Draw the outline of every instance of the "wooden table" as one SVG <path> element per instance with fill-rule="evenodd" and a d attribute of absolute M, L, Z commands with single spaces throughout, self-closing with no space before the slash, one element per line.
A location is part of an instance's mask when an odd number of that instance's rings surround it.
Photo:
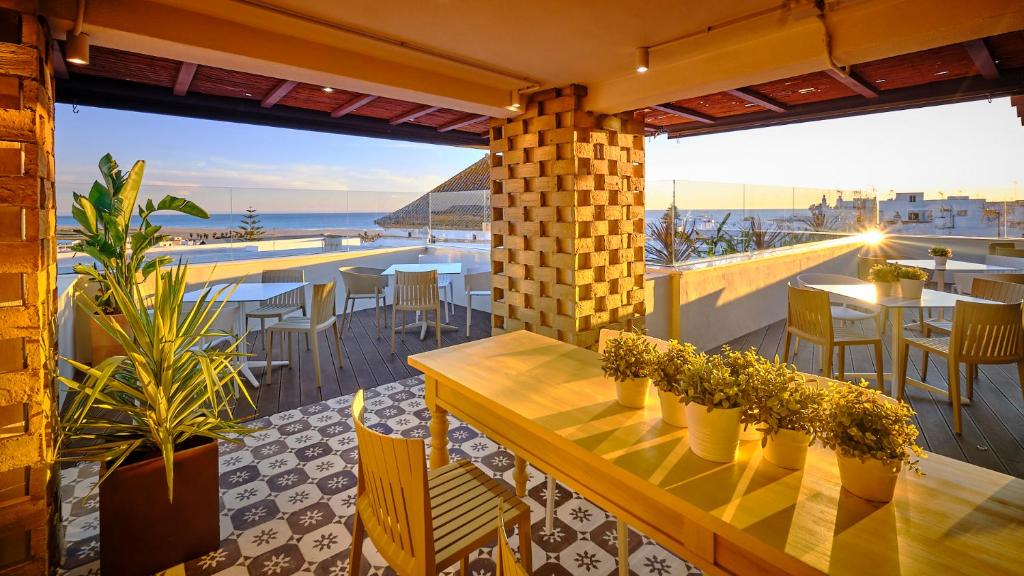
<path fill-rule="evenodd" d="M 937 291 L 945 291 L 945 272 L 969 272 L 988 273 L 1011 272 L 1015 269 L 1002 266 L 955 260 L 949 260 L 942 266 L 938 266 L 933 259 L 889 259 L 889 263 L 905 266 L 915 267 L 932 271 Z M 940 308 L 938 318 L 943 319 L 943 312 Z"/>
<path fill-rule="evenodd" d="M 410 356 L 409 364 L 425 373 L 427 404 L 431 412 L 431 467 L 447 463 L 448 413 L 459 418 L 517 454 L 516 483 L 520 495 L 525 491 L 525 459 L 710 574 L 816 574 L 851 575 L 1024 574 L 1021 552 L 1024 541 L 1024 481 L 933 454 L 921 464 L 927 476 L 902 475 L 894 502 L 884 505 L 870 503 L 841 490 L 834 453 L 814 446 L 809 452 L 806 470 L 788 472 L 762 460 L 759 441 L 741 441 L 736 462 L 718 465 L 698 458 L 688 449 L 687 430 L 663 424 L 654 393 L 643 410 L 629 410 L 616 403 L 614 383 L 602 376 L 597 353 L 524 331 L 517 332 Z"/>
<path fill-rule="evenodd" d="M 389 277 L 394 277 L 396 271 L 413 272 L 436 271 L 439 277 L 447 275 L 457 275 L 462 273 L 462 264 L 458 262 L 440 262 L 436 263 L 423 263 L 393 264 L 380 274 Z M 422 314 L 416 322 L 394 328 L 398 331 L 407 328 L 420 328 L 420 334 L 419 339 L 424 341 L 429 327 L 434 326 L 434 321 L 427 321 L 426 314 Z M 454 331 L 459 329 L 455 326 L 441 323 L 441 331 Z"/>

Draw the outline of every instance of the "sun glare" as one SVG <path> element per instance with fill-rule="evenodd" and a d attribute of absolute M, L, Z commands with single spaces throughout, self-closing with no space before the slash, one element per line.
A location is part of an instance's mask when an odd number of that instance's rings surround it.
<path fill-rule="evenodd" d="M 885 237 L 884 233 L 877 229 L 873 229 L 868 231 L 867 231 L 862 234 L 863 241 L 868 245 L 875 246 L 880 244 L 884 241 Z"/>

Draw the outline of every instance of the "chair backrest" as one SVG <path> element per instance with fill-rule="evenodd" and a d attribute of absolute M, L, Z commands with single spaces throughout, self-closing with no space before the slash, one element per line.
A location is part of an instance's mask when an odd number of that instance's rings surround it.
<path fill-rule="evenodd" d="M 845 275 L 836 274 L 814 273 L 806 273 L 797 276 L 797 285 L 802 288 L 807 286 L 816 284 L 823 285 L 848 284 L 864 284 L 869 283 L 865 280 Z"/>
<path fill-rule="evenodd" d="M 857 277 L 865 281 L 869 280 L 869 273 L 872 267 L 881 264 L 886 264 L 887 262 L 886 258 L 876 257 L 867 257 L 859 256 L 857 260 Z"/>
<path fill-rule="evenodd" d="M 823 343 L 833 340 L 830 302 L 828 293 L 817 290 L 798 287 L 791 284 L 788 288 L 788 301 L 787 328 L 805 340 Z"/>
<path fill-rule="evenodd" d="M 374 268 L 364 267 L 341 267 L 339 270 L 347 295 L 373 295 L 387 287 L 387 278 L 382 275 L 383 270 Z"/>
<path fill-rule="evenodd" d="M 371 540 L 386 562 L 399 574 L 433 574 L 435 554 L 430 516 L 424 440 L 389 437 L 372 430 L 363 423 L 364 401 L 364 390 L 358 390 L 352 403 L 352 416 L 357 438 L 358 462 L 358 483 L 356 508 Z"/>
<path fill-rule="evenodd" d="M 504 525 L 504 520 L 502 512 L 503 503 L 499 500 L 498 505 L 498 557 L 496 563 L 496 572 L 495 576 L 527 576 L 527 572 L 523 566 L 517 561 L 514 553 L 508 541 Z M 527 542 L 519 544 L 521 546 L 528 546 L 532 544 Z"/>
<path fill-rule="evenodd" d="M 261 278 L 263 283 L 291 283 L 304 282 L 304 271 L 300 269 L 270 269 L 262 271 Z M 272 298 L 267 302 L 271 305 L 298 306 L 304 306 L 305 302 L 305 289 L 292 291 Z"/>
<path fill-rule="evenodd" d="M 624 331 L 608 329 L 601 329 L 599 334 L 598 353 L 603 353 L 609 340 L 619 337 Z M 644 338 L 655 346 L 659 352 L 663 352 L 668 349 L 669 342 L 658 338 L 646 335 L 643 335 Z"/>
<path fill-rule="evenodd" d="M 971 295 L 975 297 L 1002 303 L 1018 303 L 1024 300 L 1024 284 L 1018 284 L 1000 281 L 989 278 L 975 277 L 972 283 Z"/>
<path fill-rule="evenodd" d="M 1022 325 L 1022 302 L 1007 304 L 995 304 L 958 301 L 955 306 L 950 346 L 951 352 L 955 351 L 960 362 L 973 363 L 1003 363 L 1017 361 L 1024 356 L 1024 325 Z"/>
<path fill-rule="evenodd" d="M 332 281 L 326 284 L 316 284 L 313 288 L 313 308 L 311 314 L 311 326 L 321 326 L 336 319 L 336 300 L 335 296 L 336 288 L 335 283 Z"/>
<path fill-rule="evenodd" d="M 393 307 L 397 310 L 434 310 L 439 304 L 439 296 L 436 271 L 431 270 L 422 272 L 410 272 L 396 271 L 393 301 Z"/>
<path fill-rule="evenodd" d="M 464 275 L 465 292 L 482 291 L 486 291 L 491 289 L 491 273 L 488 271 L 482 271 L 478 272 L 475 272 Z"/>
<path fill-rule="evenodd" d="M 988 248 L 988 254 L 994 255 L 998 254 L 1000 250 L 1012 250 L 1016 248 L 1015 243 L 1013 242 L 990 242 Z"/>

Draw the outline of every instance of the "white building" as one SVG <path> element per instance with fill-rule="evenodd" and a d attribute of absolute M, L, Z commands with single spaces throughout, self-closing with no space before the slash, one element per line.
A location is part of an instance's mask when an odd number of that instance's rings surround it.
<path fill-rule="evenodd" d="M 982 199 L 974 199 L 964 195 L 953 195 L 942 198 L 925 199 L 924 192 L 903 192 L 895 194 L 895 199 L 879 201 L 879 217 L 881 222 L 889 231 L 929 235 L 993 235 L 999 218 L 986 211 L 986 201 Z"/>

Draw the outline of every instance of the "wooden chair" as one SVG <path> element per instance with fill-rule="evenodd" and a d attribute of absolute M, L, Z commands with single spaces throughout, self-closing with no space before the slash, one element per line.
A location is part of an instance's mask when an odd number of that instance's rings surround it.
<path fill-rule="evenodd" d="M 266 346 L 266 328 L 265 324 L 267 319 L 273 319 L 278 321 L 297 312 L 307 315 L 306 306 L 305 289 L 299 289 L 275 297 L 258 307 L 246 313 L 246 322 L 250 319 L 259 319 L 262 337 Z M 261 278 L 261 283 L 283 283 L 304 282 L 304 272 L 300 269 L 271 269 L 262 271 Z M 310 344 L 307 340 L 307 350 Z"/>
<path fill-rule="evenodd" d="M 450 321 L 450 313 L 454 313 L 454 287 L 452 274 L 439 274 L 437 278 L 437 282 L 439 289 L 442 293 L 442 299 L 445 303 L 444 307 L 445 313 L 445 322 Z M 423 254 L 418 257 L 419 264 L 432 263 L 448 263 L 452 261 L 450 256 L 434 254 Z"/>
<path fill-rule="evenodd" d="M 491 274 L 488 270 L 466 274 L 464 277 L 466 304 L 466 338 L 470 337 L 470 333 L 472 309 L 472 298 L 475 296 L 480 297 L 485 296 L 490 299 L 491 293 Z"/>
<path fill-rule="evenodd" d="M 494 541 L 494 523 L 502 517 L 501 526 L 518 525 L 521 545 L 520 550 L 525 566 L 532 566 L 530 507 L 520 500 L 500 481 L 490 477 L 468 460 L 458 460 L 440 468 L 426 470 L 425 440 L 390 437 L 371 430 L 363 423 L 364 393 L 358 390 L 352 405 L 352 415 L 357 437 L 358 461 L 358 481 L 349 568 L 349 575 L 360 575 L 361 553 L 364 531 L 387 563 L 400 576 L 438 574 L 459 560 L 461 575 L 468 575 L 468 553 Z M 494 512 L 499 505 L 500 515 Z"/>
<path fill-rule="evenodd" d="M 959 293 L 972 295 L 973 283 L 975 279 L 980 278 L 1015 284 L 1024 284 L 1024 274 L 1016 273 L 987 273 L 965 272 L 954 273 L 954 286 Z"/>
<path fill-rule="evenodd" d="M 881 339 L 872 325 L 859 324 L 852 327 L 836 327 L 833 323 L 829 296 L 826 292 L 789 285 L 788 290 L 788 307 L 783 362 L 789 362 L 791 341 L 794 336 L 822 347 L 822 356 L 821 370 L 823 375 L 832 378 L 832 368 L 833 350 L 838 348 L 838 380 L 845 380 L 845 347 L 856 345 L 866 345 L 874 347 L 877 385 L 880 390 L 884 390 L 882 344 Z"/>
<path fill-rule="evenodd" d="M 296 333 L 306 334 L 308 340 L 315 344 L 311 347 L 316 386 L 321 389 L 321 373 L 318 334 L 332 327 L 337 357 L 338 368 L 343 367 L 343 358 L 336 313 L 335 282 L 324 284 L 316 284 L 313 288 L 313 304 L 311 316 L 289 316 L 268 328 L 267 358 L 266 379 L 269 384 L 272 367 L 272 350 L 274 333 L 288 334 L 288 366 L 293 367 L 291 334 Z"/>
<path fill-rule="evenodd" d="M 958 301 L 955 306 L 950 337 L 936 338 L 905 338 L 900 353 L 904 361 L 901 372 L 898 376 L 898 399 L 905 397 L 906 365 L 910 347 L 919 348 L 923 353 L 923 362 L 926 367 L 929 353 L 939 354 L 947 359 L 949 383 L 948 393 L 953 409 L 954 432 L 958 434 L 962 433 L 962 427 L 959 364 L 966 363 L 966 390 L 968 400 L 973 399 L 974 367 L 980 364 L 1016 364 L 1021 385 L 1022 395 L 1024 395 L 1024 326 L 1022 322 L 1022 302 L 994 304 Z M 926 376 L 922 371 L 922 379 Z"/>
<path fill-rule="evenodd" d="M 395 354 L 396 344 L 395 336 L 397 317 L 397 312 L 402 312 L 402 321 L 401 332 L 404 340 L 405 328 L 405 311 L 420 312 L 423 316 L 423 321 L 426 322 L 426 313 L 433 311 L 435 315 L 435 327 L 437 347 L 441 347 L 441 319 L 440 314 L 441 308 L 437 275 L 437 271 L 411 272 L 395 271 L 395 286 L 393 294 L 391 338 L 391 353 Z"/>
<path fill-rule="evenodd" d="M 345 290 L 345 297 L 342 313 L 341 329 L 343 333 L 346 324 L 351 325 L 351 317 L 355 310 L 356 301 L 361 299 L 374 300 L 375 318 L 378 339 L 381 335 L 380 308 L 383 300 L 385 328 L 387 324 L 387 310 L 386 292 L 388 281 L 387 277 L 383 276 L 383 269 L 364 267 L 341 267 L 339 270 Z"/>
<path fill-rule="evenodd" d="M 973 279 L 970 294 L 975 297 L 1001 303 L 1016 303 L 1024 301 L 1024 284 L 1018 284 L 1000 281 L 985 277 L 977 277 Z M 932 319 L 925 323 L 924 337 L 930 337 L 934 331 L 948 335 L 952 330 L 952 321 Z M 927 364 L 922 371 L 923 377 L 927 372 Z M 924 358 L 927 359 L 927 351 Z"/>
<path fill-rule="evenodd" d="M 513 551 L 508 541 L 502 510 L 503 503 L 499 502 L 498 507 L 498 540 L 496 566 L 495 576 L 527 576 L 528 572 L 517 560 Z"/>

